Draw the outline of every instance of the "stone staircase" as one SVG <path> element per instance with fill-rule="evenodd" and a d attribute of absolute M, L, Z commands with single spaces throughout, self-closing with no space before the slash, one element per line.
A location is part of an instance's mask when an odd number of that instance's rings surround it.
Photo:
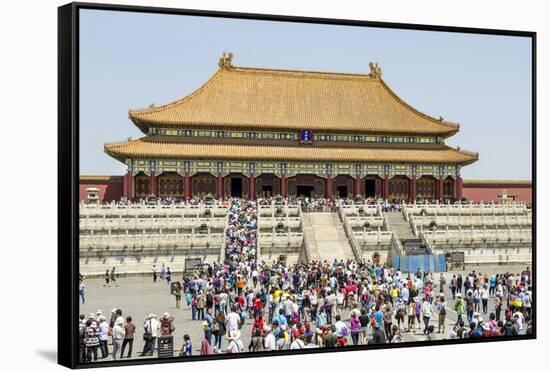
<path fill-rule="evenodd" d="M 308 251 L 309 260 L 324 260 L 331 261 L 338 260 L 355 259 L 354 254 L 342 224 L 337 213 L 320 212 L 320 213 L 303 213 L 304 237 Z"/>
<path fill-rule="evenodd" d="M 410 225 L 405 219 L 401 212 L 386 212 L 385 215 L 391 230 L 397 234 L 399 239 L 415 239 L 418 238 L 414 235 Z"/>
<path fill-rule="evenodd" d="M 390 230 L 394 232 L 396 236 L 399 241 L 403 241 L 402 248 L 404 253 L 408 255 L 422 255 L 426 253 L 425 249 L 421 247 L 421 239 L 417 236 L 415 236 L 409 223 L 405 219 L 401 212 L 389 212 L 385 213 L 389 226 Z"/>

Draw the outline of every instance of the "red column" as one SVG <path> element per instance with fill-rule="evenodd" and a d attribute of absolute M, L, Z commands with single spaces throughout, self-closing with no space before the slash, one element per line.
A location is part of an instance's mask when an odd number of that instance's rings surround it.
<path fill-rule="evenodd" d="M 280 180 L 280 192 L 282 197 L 287 197 L 287 180 L 285 174 L 282 174 Z"/>
<path fill-rule="evenodd" d="M 149 183 L 150 187 L 149 186 L 150 193 L 156 196 L 158 195 L 158 177 L 157 177 L 155 172 L 153 170 L 150 175 L 150 179 Z"/>
<path fill-rule="evenodd" d="M 249 199 L 253 200 L 254 199 L 256 198 L 255 191 L 255 178 L 253 173 L 251 173 L 249 179 Z"/>
<path fill-rule="evenodd" d="M 410 195 L 411 203 L 414 203 L 416 200 L 416 176 L 413 176 L 411 180 Z"/>
<path fill-rule="evenodd" d="M 356 196 L 361 194 L 361 179 L 359 175 L 357 175 L 355 181 L 355 194 Z"/>
<path fill-rule="evenodd" d="M 325 198 L 331 198 L 332 194 L 332 177 L 329 175 L 328 174 L 326 181 L 325 194 Z"/>
<path fill-rule="evenodd" d="M 443 179 L 441 176 L 436 182 L 436 187 L 437 193 L 436 198 L 440 201 L 444 200 L 443 199 Z"/>
<path fill-rule="evenodd" d="M 462 196 L 462 187 L 463 189 L 462 182 L 462 178 L 459 176 L 457 176 L 455 180 L 455 196 L 456 200 L 461 200 Z"/>
<path fill-rule="evenodd" d="M 218 199 L 220 199 L 224 197 L 223 192 L 223 178 L 222 173 L 218 173 L 217 178 L 216 194 Z"/>
<path fill-rule="evenodd" d="M 133 181 L 133 177 L 131 172 L 127 172 L 124 176 L 123 195 L 125 197 L 129 200 L 132 198 Z"/>
<path fill-rule="evenodd" d="M 388 177 L 386 174 L 382 180 L 382 197 L 385 199 L 387 199 L 389 195 L 389 184 Z"/>
<path fill-rule="evenodd" d="M 184 191 L 185 199 L 188 200 L 191 198 L 191 184 L 189 174 L 187 171 L 184 174 Z"/>

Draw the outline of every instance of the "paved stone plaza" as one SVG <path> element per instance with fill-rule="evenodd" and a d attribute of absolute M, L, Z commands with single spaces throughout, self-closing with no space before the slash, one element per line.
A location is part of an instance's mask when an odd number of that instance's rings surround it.
<path fill-rule="evenodd" d="M 170 285 L 159 280 L 155 284 L 149 274 L 149 276 L 118 278 L 118 286 L 103 287 L 104 283 L 103 279 L 86 279 L 86 302 L 80 305 L 80 313 L 87 315 L 101 309 L 104 315 L 109 319 L 111 308 L 121 309 L 124 317 L 131 315 L 137 328 L 135 336 L 132 358 L 138 358 L 144 346 L 143 335 L 143 323 L 149 313 L 155 313 L 159 319 L 164 312 L 168 312 L 175 317 L 174 349 L 176 357 L 183 344 L 183 334 L 189 334 L 193 345 L 193 354 L 200 354 L 200 344 L 204 336 L 200 320 L 191 321 L 191 311 L 182 300 L 182 309 L 176 309 L 175 298 L 170 293 Z M 445 294 L 448 302 L 447 319 L 444 333 L 437 334 L 437 314 L 432 318 L 431 323 L 435 328 L 434 339 L 442 339 L 456 321 L 457 317 L 453 310 L 454 304 L 450 291 L 446 286 Z M 251 336 L 252 320 L 248 319 L 241 330 L 243 343 L 247 351 Z M 425 341 L 425 337 L 420 329 L 415 333 L 401 332 L 405 341 Z M 516 271 L 502 267 L 495 267 L 490 269 L 491 273 L 495 272 Z M 489 298 L 489 313 L 494 310 L 494 298 Z M 445 273 L 448 285 L 453 273 Z M 222 340 L 222 350 L 227 346 L 227 339 Z M 348 319 L 347 309 L 343 314 L 342 319 Z M 484 320 L 488 321 L 488 314 L 482 314 Z M 434 279 L 438 282 L 440 274 L 435 274 Z M 179 274 L 174 274 L 173 279 L 181 278 Z M 369 328 L 369 339 L 372 333 Z M 110 356 L 104 360 L 111 360 Z M 112 347 L 108 346 L 110 352 Z M 439 285 L 436 291 L 439 292 Z"/>

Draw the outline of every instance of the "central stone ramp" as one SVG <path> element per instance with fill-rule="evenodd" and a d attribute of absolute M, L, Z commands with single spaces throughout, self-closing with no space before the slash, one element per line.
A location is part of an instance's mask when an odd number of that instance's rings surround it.
<path fill-rule="evenodd" d="M 320 213 L 303 213 L 304 223 L 304 238 L 306 239 L 310 260 L 321 260 L 334 261 L 334 259 L 340 260 L 353 259 L 355 258 L 350 244 L 342 224 L 337 213 L 318 212 Z"/>
<path fill-rule="evenodd" d="M 387 212 L 385 214 L 387 218 L 388 223 L 391 229 L 397 234 L 398 238 L 402 239 L 413 240 L 417 239 L 413 232 L 409 223 L 405 219 L 405 218 L 401 212 Z"/>

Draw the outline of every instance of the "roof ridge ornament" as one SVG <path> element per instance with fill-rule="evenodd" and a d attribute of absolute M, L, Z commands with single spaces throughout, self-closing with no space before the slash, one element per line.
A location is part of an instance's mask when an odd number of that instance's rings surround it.
<path fill-rule="evenodd" d="M 233 67 L 232 63 L 233 53 L 229 52 L 230 53 L 223 52 L 223 54 L 221 58 L 219 59 L 218 66 L 221 68 L 225 69 L 229 69 Z"/>
<path fill-rule="evenodd" d="M 369 62 L 370 73 L 369 75 L 371 78 L 380 79 L 382 75 L 382 70 L 377 61 L 376 63 L 373 62 Z"/>

